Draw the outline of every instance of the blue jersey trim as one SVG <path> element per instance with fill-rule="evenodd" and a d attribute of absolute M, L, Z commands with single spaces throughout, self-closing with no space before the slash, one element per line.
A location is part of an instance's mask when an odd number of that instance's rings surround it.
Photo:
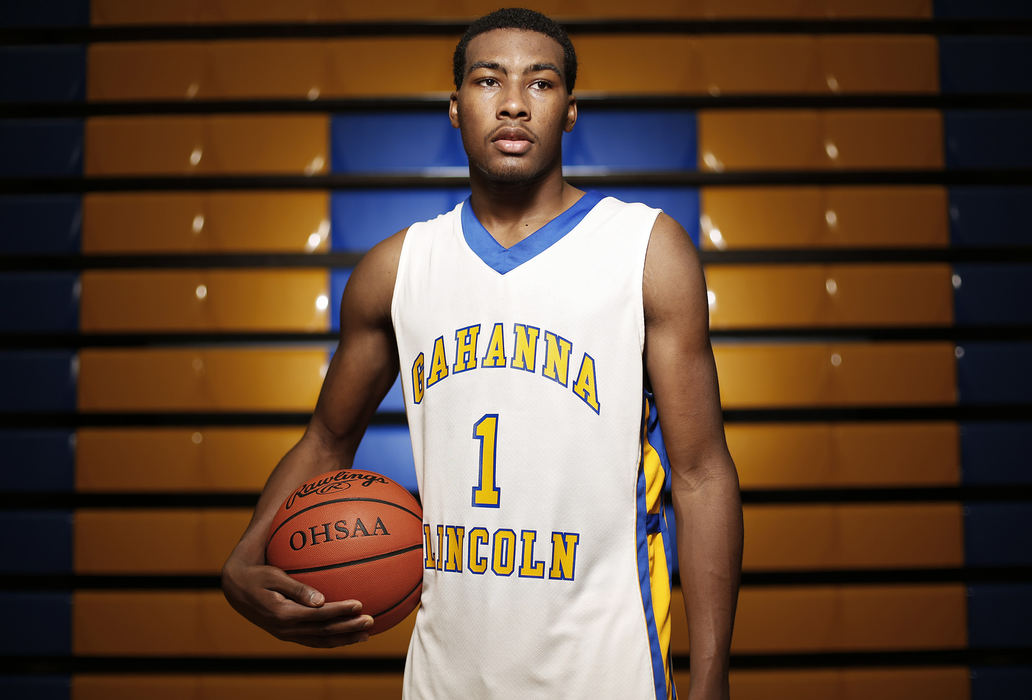
<path fill-rule="evenodd" d="M 500 274 L 505 274 L 549 248 L 574 229 L 604 196 L 598 192 L 588 191 L 570 207 L 536 231 L 510 248 L 505 248 L 495 240 L 477 218 L 472 209 L 469 197 L 464 201 L 461 211 L 461 224 L 464 239 L 472 251 L 486 264 Z"/>

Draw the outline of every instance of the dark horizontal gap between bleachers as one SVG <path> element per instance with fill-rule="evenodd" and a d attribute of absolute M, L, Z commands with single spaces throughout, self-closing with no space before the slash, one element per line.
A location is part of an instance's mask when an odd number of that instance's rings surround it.
<path fill-rule="evenodd" d="M 0 674 L 49 675 L 127 673 L 156 674 L 321 674 L 346 675 L 352 673 L 400 674 L 404 668 L 404 656 L 380 657 L 354 657 L 324 656 L 302 657 L 266 657 L 210 656 L 200 657 L 168 656 L 41 656 L 17 655 L 0 657 Z M 793 669 L 906 667 L 989 666 L 1019 666 L 1032 664 L 1032 647 L 1027 648 L 857 651 L 793 653 L 732 653 L 730 660 L 732 669 Z M 672 655 L 675 671 L 689 670 L 689 655 Z"/>
<path fill-rule="evenodd" d="M 783 422 L 798 422 L 937 421 L 971 421 L 1032 420 L 1032 403 L 1018 404 L 873 406 L 808 407 L 792 408 L 779 407 L 726 409 L 722 412 L 726 423 Z M 230 426 L 302 426 L 307 424 L 311 416 L 309 412 L 172 412 L 143 411 L 123 412 L 20 412 L 0 412 L 0 428 L 155 427 Z M 371 419 L 372 425 L 406 425 L 404 412 L 378 412 Z"/>
<path fill-rule="evenodd" d="M 98 347 L 119 348 L 225 346 L 264 344 L 292 345 L 335 344 L 340 337 L 335 331 L 313 332 L 258 332 L 83 333 L 0 333 L 0 349 L 77 349 Z M 713 340 L 739 341 L 859 342 L 882 341 L 1019 341 L 1032 340 L 1032 325 L 1008 326 L 855 327 L 824 328 L 818 327 L 791 327 L 716 329 L 709 332 Z"/>
<path fill-rule="evenodd" d="M 335 39 L 353 37 L 443 36 L 459 38 L 468 26 L 468 20 L 312 22 L 216 23 L 63 27 L 25 27 L 0 29 L 0 44 L 13 45 L 40 44 L 84 44 L 100 42 L 225 40 L 246 39 Z M 564 22 L 560 14 L 559 20 L 574 39 L 586 35 L 662 34 L 669 35 L 762 34 L 842 34 L 979 35 L 1032 35 L 1032 21 L 1025 19 L 1004 20 L 992 19 L 953 20 L 945 19 L 651 19 L 615 18 L 573 19 Z"/>
<path fill-rule="evenodd" d="M 178 253 L 83 255 L 6 255 L 0 259 L 0 271 L 204 268 L 208 269 L 257 268 L 343 268 L 356 266 L 364 253 L 358 251 L 340 251 L 324 253 Z M 1006 263 L 1020 264 L 1032 262 L 1032 245 L 1005 247 L 965 248 L 930 247 L 912 248 L 779 248 L 728 250 L 700 250 L 701 262 L 708 265 L 840 263 Z"/>
<path fill-rule="evenodd" d="M 1032 484 L 1009 485 L 970 485 L 927 487 L 748 489 L 742 491 L 742 502 L 751 505 L 882 503 L 948 503 L 1032 501 Z M 0 492 L 0 509 L 124 509 L 147 508 L 191 509 L 204 508 L 253 508 L 258 500 L 258 492 L 129 492 L 125 493 L 51 492 Z"/>
<path fill-rule="evenodd" d="M 766 109 L 983 109 L 999 110 L 1032 108 L 1032 93 L 978 93 L 974 94 L 907 94 L 769 95 L 680 95 L 658 96 L 616 95 L 578 95 L 578 103 L 583 109 L 594 111 L 613 109 L 694 109 L 703 110 Z M 103 116 L 191 114 L 320 113 L 352 113 L 369 111 L 440 112 L 444 118 L 448 101 L 443 97 L 403 97 L 399 98 L 321 98 L 316 100 L 298 99 L 202 100 L 0 103 L 0 118 L 81 118 Z"/>
<path fill-rule="evenodd" d="M 908 569 L 762 571 L 745 571 L 742 575 L 742 585 L 752 587 L 783 586 L 874 585 L 943 583 L 948 584 L 1002 583 L 1032 583 L 1032 567 L 995 567 Z M 69 574 L 6 574 L 0 581 L 0 591 L 59 591 L 132 590 L 171 591 L 176 590 L 208 590 L 221 588 L 219 575 Z M 680 583 L 675 574 L 673 584 L 678 587 Z"/>
<path fill-rule="evenodd" d="M 468 187 L 468 176 L 429 172 L 420 174 L 306 175 L 195 175 L 51 177 L 0 177 L 0 194 L 184 191 L 191 190 L 258 190 L 262 189 L 307 190 L 454 187 Z M 807 170 L 706 172 L 702 171 L 590 172 L 570 169 L 565 178 L 574 185 L 599 188 L 611 186 L 782 186 L 819 185 L 977 185 L 988 186 L 1032 184 L 1032 168 L 1013 169 Z"/>

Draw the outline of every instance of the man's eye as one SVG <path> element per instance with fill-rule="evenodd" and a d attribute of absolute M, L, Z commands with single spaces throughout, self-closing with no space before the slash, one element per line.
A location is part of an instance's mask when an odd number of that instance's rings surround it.
<path fill-rule="evenodd" d="M 487 87 L 494 87 L 498 85 L 497 79 L 491 78 L 483 78 L 477 81 L 481 85 Z"/>
<path fill-rule="evenodd" d="M 543 90 L 547 89 L 551 87 L 551 82 L 544 80 L 537 80 L 532 83 L 532 87 L 536 89 Z"/>

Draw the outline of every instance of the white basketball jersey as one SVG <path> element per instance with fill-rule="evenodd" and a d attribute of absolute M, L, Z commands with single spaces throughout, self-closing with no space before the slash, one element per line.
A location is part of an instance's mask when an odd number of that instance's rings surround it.
<path fill-rule="evenodd" d="M 477 220 L 467 200 L 448 213 L 409 228 L 401 254 L 392 308 L 417 476 L 424 512 L 424 585 L 405 670 L 405 698 L 415 699 L 500 698 L 527 699 L 668 698 L 673 694 L 669 658 L 670 552 L 661 500 L 668 469 L 657 438 L 655 410 L 643 386 L 644 324 L 642 282 L 645 253 L 657 210 L 589 193 L 567 211 L 510 249 L 501 247 Z"/>

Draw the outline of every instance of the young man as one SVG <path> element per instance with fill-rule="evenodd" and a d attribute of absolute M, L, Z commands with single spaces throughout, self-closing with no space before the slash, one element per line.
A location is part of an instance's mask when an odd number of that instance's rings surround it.
<path fill-rule="evenodd" d="M 669 653 L 670 546 L 662 502 L 664 481 L 671 481 L 680 567 L 691 640 L 691 698 L 726 699 L 729 649 L 740 567 L 742 529 L 737 474 L 726 449 L 708 327 L 705 287 L 696 252 L 682 227 L 659 211 L 578 190 L 561 177 L 561 137 L 576 123 L 575 54 L 566 34 L 548 18 L 526 10 L 502 10 L 475 21 L 455 51 L 456 85 L 448 112 L 469 156 L 471 197 L 450 213 L 410 227 L 375 246 L 356 267 L 342 299 L 341 338 L 308 430 L 270 476 L 252 521 L 222 572 L 225 594 L 236 610 L 280 638 L 322 648 L 362 641 L 372 620 L 357 601 L 325 602 L 321 594 L 264 564 L 263 546 L 270 519 L 286 492 L 311 475 L 350 465 L 367 424 L 400 369 L 424 515 L 424 588 L 406 665 L 405 692 L 408 698 L 665 698 L 673 695 Z"/>

